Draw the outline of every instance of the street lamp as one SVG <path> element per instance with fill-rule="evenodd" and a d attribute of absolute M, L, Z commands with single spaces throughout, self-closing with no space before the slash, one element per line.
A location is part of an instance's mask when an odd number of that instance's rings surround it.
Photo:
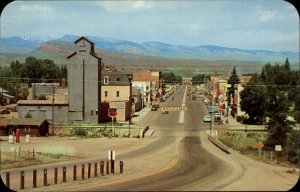
<path fill-rule="evenodd" d="M 55 87 L 53 84 L 52 89 L 52 135 L 54 135 L 54 105 L 55 97 L 54 99 L 55 95 L 54 97 L 55 91 Z"/>
<path fill-rule="evenodd" d="M 144 101 L 144 87 L 142 84 L 142 110 L 141 108 L 142 112 L 141 110 L 142 116 L 142 130 L 143 128 L 143 115 Z"/>
<path fill-rule="evenodd" d="M 133 75 L 131 74 L 127 74 L 128 79 L 130 83 L 130 94 L 129 98 L 130 104 L 130 111 L 129 126 L 129 137 L 131 136 L 130 125 L 131 125 L 132 113 L 132 106 L 134 102 L 132 102 L 132 83 Z"/>

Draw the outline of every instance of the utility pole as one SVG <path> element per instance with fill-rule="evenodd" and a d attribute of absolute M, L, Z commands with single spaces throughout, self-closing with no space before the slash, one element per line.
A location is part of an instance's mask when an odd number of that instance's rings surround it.
<path fill-rule="evenodd" d="M 55 100 L 54 95 L 55 91 L 55 87 L 53 85 L 52 90 L 52 134 L 54 134 L 54 102 Z"/>
<path fill-rule="evenodd" d="M 2 95 L 1 100 L 1 107 L 3 102 L 3 107 L 5 105 L 4 102 L 4 93 L 3 89 L 4 85 L 4 78 L 2 79 L 2 83 L 1 90 L 2 94 L 1 97 Z"/>
<path fill-rule="evenodd" d="M 214 93 L 213 86 L 213 82 L 211 82 L 212 96 L 211 94 L 212 98 L 211 104 L 212 106 L 211 117 L 210 132 L 210 137 L 211 135 L 211 131 L 213 130 L 214 131 L 214 135 L 215 137 L 214 124 L 214 114 L 215 110 L 214 105 Z"/>
<path fill-rule="evenodd" d="M 141 114 L 142 118 L 142 130 L 143 128 L 143 115 L 144 101 L 144 87 L 142 84 L 142 107 L 141 111 L 142 115 Z"/>

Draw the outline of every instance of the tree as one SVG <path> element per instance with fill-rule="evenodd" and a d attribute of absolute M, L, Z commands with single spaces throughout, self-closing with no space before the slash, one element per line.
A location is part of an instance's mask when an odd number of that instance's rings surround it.
<path fill-rule="evenodd" d="M 229 78 L 227 83 L 231 85 L 239 84 L 240 82 L 240 80 L 237 74 L 235 66 L 234 66 L 233 70 L 232 70 L 230 78 Z"/>
<path fill-rule="evenodd" d="M 182 77 L 178 75 L 175 75 L 175 78 L 174 83 L 181 83 L 182 81 Z"/>
<path fill-rule="evenodd" d="M 62 65 L 60 66 L 56 64 L 50 59 L 38 59 L 32 56 L 26 58 L 24 63 L 20 63 L 17 59 L 15 62 L 11 62 L 9 66 L 4 67 L 0 67 L 0 87 L 2 87 L 10 92 L 10 94 L 14 96 L 16 101 L 20 99 L 26 99 L 29 86 L 33 83 L 44 82 L 48 83 L 55 82 L 59 82 L 63 78 L 67 78 L 67 67 Z"/>
<path fill-rule="evenodd" d="M 240 100 L 241 98 L 240 104 L 241 110 L 246 112 L 249 116 L 249 123 L 254 123 L 259 121 L 264 118 L 265 114 L 265 93 L 266 95 L 265 87 L 261 79 L 258 75 L 256 75 L 252 77 L 250 81 L 244 89 L 240 93 Z"/>
<path fill-rule="evenodd" d="M 268 123 L 268 128 L 269 136 L 266 141 L 267 144 L 272 145 L 279 144 L 285 146 L 287 139 L 287 135 L 291 130 L 291 125 L 293 125 L 292 121 L 287 120 L 287 115 L 289 111 L 292 104 L 290 101 L 288 96 L 291 89 L 290 83 L 291 81 L 291 72 L 286 60 L 285 64 L 281 65 L 277 64 L 273 65 L 268 64 L 263 68 L 263 72 L 262 76 L 264 80 L 264 84 L 266 85 L 266 92 L 265 96 L 266 100 L 265 105 L 266 103 L 266 115 L 271 119 Z"/>
<path fill-rule="evenodd" d="M 163 73 L 163 76 L 162 74 L 164 81 L 165 79 L 165 83 L 174 83 L 175 81 L 175 77 L 174 73 Z"/>
<path fill-rule="evenodd" d="M 286 58 L 285 62 L 284 67 L 286 70 L 290 70 L 290 66 L 288 58 Z"/>
<path fill-rule="evenodd" d="M 228 106 L 230 105 L 231 101 L 231 95 L 233 99 L 233 105 L 232 105 L 234 109 L 233 112 L 234 113 L 235 113 L 235 109 L 234 106 L 235 108 L 234 99 L 234 88 L 235 84 L 239 84 L 240 82 L 240 80 L 237 74 L 235 66 L 234 66 L 233 70 L 232 70 L 230 78 L 229 78 L 227 83 L 231 85 L 231 86 L 228 90 Z M 227 109 L 227 117 L 228 115 L 228 107 Z"/>
<path fill-rule="evenodd" d="M 198 84 L 205 83 L 205 80 L 208 79 L 208 76 L 204 74 L 199 74 L 192 77 L 192 83 L 194 84 Z"/>
<path fill-rule="evenodd" d="M 263 115 L 267 116 L 269 118 L 268 127 L 269 136 L 265 142 L 268 145 L 274 145 L 278 144 L 284 147 L 286 144 L 289 132 L 292 130 L 291 126 L 294 123 L 287 119 L 287 114 L 289 113 L 292 106 L 295 105 L 295 110 L 297 110 L 297 105 L 294 104 L 293 100 L 297 103 L 298 98 L 296 95 L 300 92 L 296 89 L 300 82 L 298 80 L 295 76 L 295 74 L 299 74 L 299 72 L 291 71 L 288 60 L 287 58 L 283 65 L 277 64 L 272 65 L 268 63 L 263 67 L 260 76 L 256 77 L 251 81 L 249 82 L 249 86 L 244 89 L 241 93 L 241 106 L 242 110 L 247 112 L 248 115 L 252 118 L 256 116 Z M 255 105 L 259 108 L 255 111 Z M 295 97 L 291 100 L 291 95 Z M 260 109 L 262 105 L 262 111 Z"/>

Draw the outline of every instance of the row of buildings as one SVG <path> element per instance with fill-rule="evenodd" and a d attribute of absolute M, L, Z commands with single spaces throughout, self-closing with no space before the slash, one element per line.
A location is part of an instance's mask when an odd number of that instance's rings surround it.
<path fill-rule="evenodd" d="M 67 80 L 62 80 L 61 84 L 55 83 L 36 83 L 32 85 L 28 99 L 18 101 L 18 117 L 23 118 L 30 117 L 36 119 L 45 119 L 52 124 L 59 123 L 98 123 L 110 121 L 112 119 L 108 115 L 108 109 L 113 108 L 117 108 L 117 113 L 116 120 L 120 122 L 129 120 L 134 112 L 140 110 L 143 106 L 148 105 L 152 102 L 156 102 L 163 93 L 163 83 L 161 71 L 136 71 L 131 74 L 124 73 L 113 68 L 109 68 L 104 65 L 101 58 L 94 52 L 94 43 L 84 37 L 82 37 L 74 42 L 76 46 L 76 51 L 67 57 L 68 61 L 68 69 Z M 42 95 L 45 95 L 45 100 L 38 100 Z"/>
<path fill-rule="evenodd" d="M 214 105 L 219 107 L 218 108 L 222 115 L 227 115 L 227 113 L 234 113 L 234 115 L 239 116 L 245 115 L 245 112 L 242 112 L 240 108 L 240 93 L 246 86 L 250 80 L 251 80 L 252 76 L 241 76 L 239 77 L 240 81 L 240 83 L 235 85 L 234 88 L 234 94 L 230 99 L 231 103 L 228 104 L 229 97 L 227 93 L 231 85 L 227 83 L 229 78 L 229 76 L 223 75 L 211 75 L 209 80 L 205 85 L 205 90 L 207 97 L 214 100 Z"/>

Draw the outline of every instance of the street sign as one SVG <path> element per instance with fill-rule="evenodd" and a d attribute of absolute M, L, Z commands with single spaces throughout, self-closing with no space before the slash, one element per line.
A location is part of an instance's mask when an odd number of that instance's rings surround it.
<path fill-rule="evenodd" d="M 280 145 L 275 145 L 275 151 L 282 151 L 282 146 Z"/>
<path fill-rule="evenodd" d="M 115 104 L 116 108 L 117 109 L 125 109 L 125 103 L 117 103 Z"/>
<path fill-rule="evenodd" d="M 115 108 L 109 108 L 108 111 L 108 115 L 109 117 L 113 117 L 117 116 L 117 109 Z"/>
<path fill-rule="evenodd" d="M 108 160 L 115 160 L 115 151 L 113 151 L 109 150 L 108 153 Z"/>
<path fill-rule="evenodd" d="M 261 141 L 257 143 L 256 146 L 257 148 L 261 149 L 265 146 L 264 145 Z"/>

